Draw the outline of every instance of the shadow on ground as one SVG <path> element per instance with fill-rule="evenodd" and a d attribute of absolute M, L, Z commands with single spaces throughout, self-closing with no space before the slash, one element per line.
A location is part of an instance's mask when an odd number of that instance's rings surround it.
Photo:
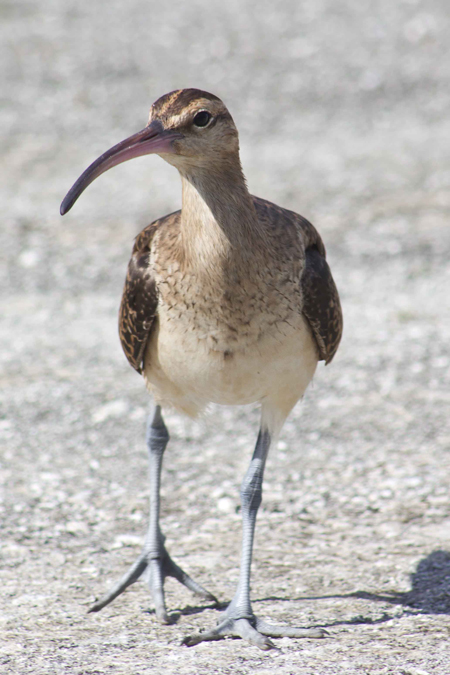
<path fill-rule="evenodd" d="M 171 625 L 176 624 L 182 616 L 187 616 L 191 615 L 200 614 L 207 610 L 214 609 L 221 611 L 225 610 L 229 603 L 230 602 L 221 602 L 217 603 L 212 603 L 205 605 L 188 605 L 183 608 L 177 608 L 169 613 L 169 620 Z M 155 615 L 155 611 L 153 608 L 144 610 L 144 613 Z"/>
<path fill-rule="evenodd" d="M 450 552 L 443 550 L 436 550 L 419 562 L 416 570 L 411 576 L 412 587 L 410 591 L 402 593 L 393 591 L 385 594 L 377 594 L 360 591 L 352 594 L 352 596 L 364 599 L 387 602 L 393 604 L 413 608 L 427 614 L 450 614 Z"/>
<path fill-rule="evenodd" d="M 354 598 L 389 603 L 393 605 L 401 605 L 414 611 L 415 614 L 450 614 L 450 552 L 443 550 L 436 550 L 419 562 L 416 571 L 411 574 L 411 591 L 401 592 L 392 591 L 384 593 L 373 593 L 365 591 L 357 591 L 348 594 L 313 596 L 295 598 L 296 601 L 304 601 L 328 599 L 337 599 Z M 327 627 L 345 624 L 362 624 L 367 623 L 374 624 L 381 623 L 391 620 L 392 618 L 386 611 L 382 616 L 377 618 L 358 616 L 346 621 L 340 621 L 326 624 Z M 272 596 L 255 602 L 263 602 L 276 600 L 281 601 L 287 601 L 292 599 Z"/>

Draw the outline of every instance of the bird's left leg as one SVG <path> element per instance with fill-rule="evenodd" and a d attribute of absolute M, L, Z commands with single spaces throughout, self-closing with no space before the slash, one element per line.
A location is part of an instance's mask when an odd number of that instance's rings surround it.
<path fill-rule="evenodd" d="M 154 604 L 156 616 L 164 623 L 171 623 L 165 605 L 164 592 L 164 581 L 167 576 L 173 577 L 193 592 L 204 599 L 218 604 L 217 599 L 181 569 L 170 557 L 165 547 L 165 538 L 160 529 L 159 523 L 160 505 L 160 484 L 163 454 L 169 439 L 169 435 L 161 413 L 161 407 L 157 404 L 147 426 L 147 444 L 149 452 L 150 494 L 150 520 L 146 540 L 141 554 L 128 571 L 110 591 L 90 608 L 88 612 L 97 612 L 110 603 L 128 587 L 145 574 L 148 581 Z"/>
<path fill-rule="evenodd" d="M 237 590 L 230 604 L 213 630 L 188 636 L 182 642 L 188 646 L 192 646 L 204 641 L 218 640 L 228 635 L 240 637 L 263 650 L 267 650 L 276 647 L 268 637 L 297 637 L 320 638 L 325 636 L 326 632 L 320 629 L 311 629 L 276 626 L 269 624 L 254 615 L 250 600 L 250 574 L 255 527 L 257 512 L 262 500 L 262 483 L 265 464 L 271 441 L 277 437 L 281 424 L 270 424 L 274 417 L 263 407 L 262 422 L 253 456 L 241 487 L 241 497 L 243 524 L 242 546 L 240 575 Z"/>

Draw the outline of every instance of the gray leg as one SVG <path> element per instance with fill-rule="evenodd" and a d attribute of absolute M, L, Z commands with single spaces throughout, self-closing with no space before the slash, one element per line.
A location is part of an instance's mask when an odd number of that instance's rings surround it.
<path fill-rule="evenodd" d="M 90 608 L 88 612 L 97 612 L 107 605 L 136 581 L 145 573 L 148 579 L 150 589 L 155 607 L 156 616 L 164 623 L 170 623 L 165 605 L 164 594 L 164 581 L 167 576 L 173 577 L 203 599 L 217 603 L 217 599 L 189 576 L 173 562 L 166 550 L 164 543 L 165 539 L 159 527 L 160 501 L 160 481 L 163 455 L 169 438 L 169 434 L 162 418 L 160 406 L 155 406 L 153 417 L 149 418 L 146 438 L 149 452 L 150 496 L 150 520 L 145 545 L 139 557 L 122 578 L 108 593 Z"/>
<path fill-rule="evenodd" d="M 218 640 L 228 635 L 239 636 L 263 650 L 267 650 L 276 647 L 268 637 L 302 637 L 321 638 L 327 633 L 320 629 L 305 629 L 273 626 L 257 618 L 253 612 L 250 600 L 250 576 L 254 536 L 257 512 L 262 500 L 262 483 L 265 464 L 271 441 L 269 430 L 261 427 L 253 456 L 241 487 L 241 495 L 243 526 L 242 548 L 240 574 L 237 590 L 230 604 L 216 627 L 208 632 L 187 636 L 182 642 L 188 646 L 192 646 L 204 641 Z"/>

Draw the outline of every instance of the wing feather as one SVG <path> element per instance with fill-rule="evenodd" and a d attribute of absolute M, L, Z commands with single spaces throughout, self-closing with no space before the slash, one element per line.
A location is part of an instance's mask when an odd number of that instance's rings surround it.
<path fill-rule="evenodd" d="M 338 348 L 342 336 L 343 322 L 342 312 L 338 292 L 326 259 L 314 246 L 305 251 L 305 266 L 301 281 L 303 292 L 303 306 L 302 311 L 308 322 L 318 345 L 320 357 L 327 364 L 331 362 Z"/>
<path fill-rule="evenodd" d="M 303 272 L 300 280 L 303 298 L 302 312 L 307 320 L 318 348 L 320 360 L 324 360 L 328 364 L 334 356 L 339 345 L 342 334 L 343 322 L 342 312 L 338 292 L 326 259 L 326 253 L 324 245 L 318 232 L 310 222 L 298 214 L 259 198 L 254 197 L 254 203 L 259 219 L 265 222 L 272 232 L 284 242 L 281 250 L 285 251 L 291 248 L 304 258 Z"/>
<path fill-rule="evenodd" d="M 119 313 L 119 334 L 122 348 L 131 366 L 138 372 L 142 374 L 146 347 L 157 315 L 158 301 L 158 291 L 150 264 L 151 248 L 156 232 L 165 226 L 170 227 L 179 220 L 180 211 L 178 211 L 156 221 L 147 226 L 136 238 L 128 268 Z"/>

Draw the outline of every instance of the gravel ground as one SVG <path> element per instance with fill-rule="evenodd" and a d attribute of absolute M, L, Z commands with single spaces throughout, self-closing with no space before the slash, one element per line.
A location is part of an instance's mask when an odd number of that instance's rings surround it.
<path fill-rule="evenodd" d="M 1 301 L 1 500 L 0 668 L 2 673 L 126 674 L 253 673 L 448 675 L 450 671 L 450 424 L 450 267 L 450 116 L 450 18 L 447 1 L 340 0 L 192 2 L 1 0 L 0 11 L 1 135 L 0 198 L 4 215 L 0 234 L 1 278 L 8 288 Z M 167 628 L 156 625 L 147 588 L 139 582 L 99 614 L 86 616 L 86 607 L 123 573 L 139 552 L 146 526 L 148 494 L 144 429 L 149 402 L 142 380 L 128 367 L 118 343 L 116 319 L 125 269 L 134 236 L 148 221 L 180 206 L 178 175 L 157 158 L 142 158 L 118 167 L 95 183 L 62 222 L 58 204 L 76 177 L 99 153 L 144 125 L 151 102 L 164 93 L 180 86 L 198 86 L 220 95 L 231 109 L 241 133 L 242 156 L 251 192 L 303 213 L 322 232 L 345 312 L 345 336 L 333 365 L 321 367 L 303 403 L 294 410 L 268 463 L 263 503 L 258 520 L 252 591 L 257 614 L 294 625 L 327 627 L 327 640 L 279 640 L 279 651 L 264 653 L 237 639 L 182 648 L 182 636 L 215 623 L 217 611 L 200 605 L 176 583 L 167 582 L 168 605 L 177 621 Z M 171 438 L 163 474 L 163 526 L 174 558 L 223 600 L 230 599 L 237 579 L 240 537 L 239 486 L 257 436 L 258 410 L 217 408 L 200 424 L 167 415 Z"/>

